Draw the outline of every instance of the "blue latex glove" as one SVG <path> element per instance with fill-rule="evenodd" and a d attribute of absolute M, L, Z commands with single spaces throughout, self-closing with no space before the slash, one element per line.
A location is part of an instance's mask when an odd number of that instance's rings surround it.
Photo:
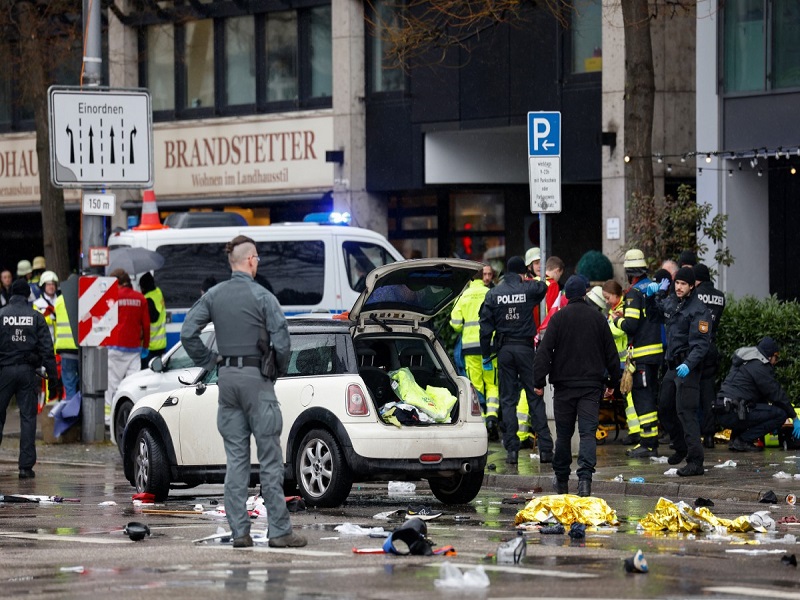
<path fill-rule="evenodd" d="M 671 282 L 668 278 L 664 278 L 661 282 L 659 286 L 659 291 L 666 291 L 670 286 Z"/>
<path fill-rule="evenodd" d="M 491 357 L 486 359 L 483 359 L 483 370 L 486 371 L 493 371 L 493 366 Z"/>
<path fill-rule="evenodd" d="M 141 359 L 146 359 L 149 354 L 149 349 L 147 348 L 143 348 L 140 355 L 141 357 Z"/>
<path fill-rule="evenodd" d="M 649 296 L 653 296 L 659 289 L 659 284 L 654 282 L 651 282 L 646 288 L 646 294 L 649 298 Z"/>
<path fill-rule="evenodd" d="M 688 366 L 686 364 L 682 364 L 677 367 L 676 372 L 677 376 L 681 378 L 685 378 L 689 374 L 690 370 Z"/>
<path fill-rule="evenodd" d="M 792 434 L 793 438 L 798 439 L 800 439 L 800 418 L 796 417 L 795 417 L 793 421 L 793 430 Z"/>

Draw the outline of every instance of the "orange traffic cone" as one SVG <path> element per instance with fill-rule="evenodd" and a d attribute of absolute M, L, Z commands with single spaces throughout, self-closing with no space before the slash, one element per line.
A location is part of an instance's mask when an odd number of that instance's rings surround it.
<path fill-rule="evenodd" d="M 161 224 L 159 218 L 154 190 L 144 190 L 143 197 L 141 219 L 141 224 L 133 228 L 135 230 L 155 230 L 168 228 Z"/>

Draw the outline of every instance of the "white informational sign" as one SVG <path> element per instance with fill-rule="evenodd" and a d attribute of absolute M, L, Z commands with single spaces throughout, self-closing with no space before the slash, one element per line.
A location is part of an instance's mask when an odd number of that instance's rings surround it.
<path fill-rule="evenodd" d="M 528 112 L 528 146 L 531 213 L 561 213 L 561 154 L 560 150 L 561 134 L 561 112 Z"/>
<path fill-rule="evenodd" d="M 87 193 L 83 195 L 82 204 L 82 213 L 88 215 L 114 216 L 115 212 L 115 202 L 116 198 L 114 194 L 101 194 Z"/>
<path fill-rule="evenodd" d="M 51 87 L 49 91 L 50 148 L 52 183 L 59 187 L 113 187 L 146 188 L 153 186 L 152 133 L 152 116 L 149 92 L 145 90 L 127 90 L 89 91 L 79 88 L 63 88 Z"/>
<path fill-rule="evenodd" d="M 607 240 L 616 240 L 620 239 L 620 218 L 607 218 L 606 234 Z"/>

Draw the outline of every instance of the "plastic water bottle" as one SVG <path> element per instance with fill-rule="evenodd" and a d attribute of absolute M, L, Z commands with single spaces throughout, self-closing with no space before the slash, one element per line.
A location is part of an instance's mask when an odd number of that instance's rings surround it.
<path fill-rule="evenodd" d="M 499 545 L 497 552 L 497 563 L 507 563 L 518 564 L 526 555 L 526 539 L 523 531 L 518 531 L 516 537 Z"/>

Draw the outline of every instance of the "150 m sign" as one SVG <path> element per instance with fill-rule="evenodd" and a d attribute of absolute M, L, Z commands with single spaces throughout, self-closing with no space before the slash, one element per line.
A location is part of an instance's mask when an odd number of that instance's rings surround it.
<path fill-rule="evenodd" d="M 142 90 L 128 90 L 86 91 L 80 88 L 67 88 L 51 87 L 49 91 L 50 144 L 51 172 L 53 184 L 60 187 L 151 187 L 153 182 L 152 141 L 152 117 L 149 92 Z"/>

